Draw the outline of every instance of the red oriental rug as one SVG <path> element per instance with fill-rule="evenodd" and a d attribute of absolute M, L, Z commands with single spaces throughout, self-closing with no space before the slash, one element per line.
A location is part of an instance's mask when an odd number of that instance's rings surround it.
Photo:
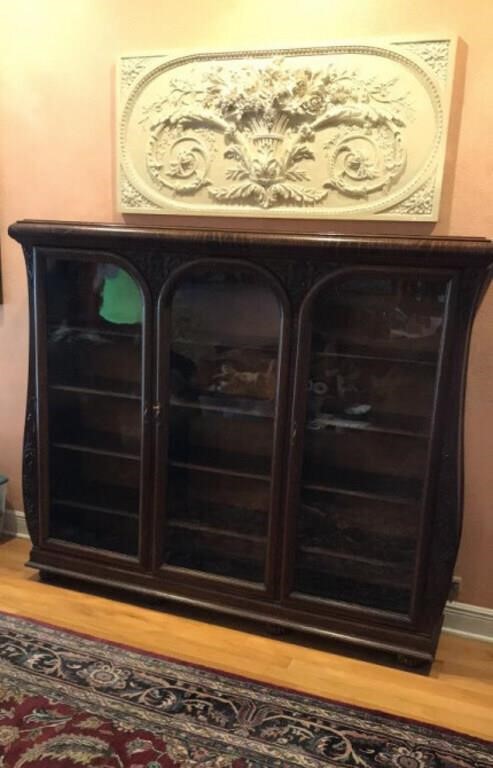
<path fill-rule="evenodd" d="M 0 767 L 7 768 L 71 768 L 79 766 L 106 768 L 313 768 L 336 766 L 343 768 L 493 768 L 493 743 L 386 715 L 301 694 L 111 644 L 16 617 L 0 614 Z"/>

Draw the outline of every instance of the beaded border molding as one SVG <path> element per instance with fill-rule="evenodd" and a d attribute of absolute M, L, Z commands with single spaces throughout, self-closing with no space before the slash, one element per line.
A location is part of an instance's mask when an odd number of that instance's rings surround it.
<path fill-rule="evenodd" d="M 182 214 L 258 217 L 434 221 L 438 219 L 455 55 L 456 40 L 446 38 L 430 40 L 386 40 L 340 43 L 317 47 L 217 52 L 179 52 L 121 57 L 118 69 L 118 208 L 121 213 Z"/>

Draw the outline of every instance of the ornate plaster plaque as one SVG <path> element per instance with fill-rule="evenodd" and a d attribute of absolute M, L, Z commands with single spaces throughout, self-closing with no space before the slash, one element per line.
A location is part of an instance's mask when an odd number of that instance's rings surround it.
<path fill-rule="evenodd" d="M 118 175 L 119 211 L 126 213 L 157 213 L 310 218 L 436 221 L 438 216 L 443 169 L 455 44 L 449 38 L 430 41 L 401 40 L 329 45 L 314 48 L 141 56 L 123 56 L 119 66 Z"/>

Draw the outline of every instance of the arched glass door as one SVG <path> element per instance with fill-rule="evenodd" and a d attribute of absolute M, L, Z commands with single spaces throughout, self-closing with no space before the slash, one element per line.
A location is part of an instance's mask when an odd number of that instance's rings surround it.
<path fill-rule="evenodd" d="M 230 584 L 250 589 L 268 589 L 272 587 L 275 566 L 272 555 L 278 506 L 279 463 L 280 397 L 283 388 L 286 320 L 286 304 L 280 288 L 265 271 L 241 262 L 207 260 L 181 270 L 165 288 L 160 307 L 160 341 L 158 354 L 160 374 L 160 397 L 164 410 L 163 419 L 168 436 L 158 456 L 158 476 L 166 479 L 158 500 L 157 518 L 159 550 L 156 559 L 169 578 L 213 581 L 219 587 Z"/>
<path fill-rule="evenodd" d="M 144 484 L 144 400 L 148 380 L 144 373 L 145 337 L 144 324 L 147 304 L 143 283 L 128 264 L 111 256 L 94 258 L 68 252 L 46 257 L 42 263 L 42 284 L 45 288 L 39 298 L 47 322 L 38 324 L 44 337 L 38 341 L 46 360 L 46 396 L 41 407 L 48 424 L 49 443 L 46 454 L 49 467 L 49 486 L 46 490 L 46 512 L 43 519 L 44 537 L 53 547 L 83 547 L 99 558 L 119 556 L 138 559 L 141 552 L 141 539 Z"/>
<path fill-rule="evenodd" d="M 292 453 L 291 520 L 285 555 L 289 599 L 296 602 L 329 600 L 362 608 L 409 615 L 418 586 L 420 558 L 424 553 L 418 549 L 424 517 L 422 512 L 427 501 L 431 439 L 450 282 L 447 277 L 407 271 L 393 273 L 346 271 L 323 281 L 313 289 L 303 306 L 298 357 L 296 420 L 301 423 Z"/>

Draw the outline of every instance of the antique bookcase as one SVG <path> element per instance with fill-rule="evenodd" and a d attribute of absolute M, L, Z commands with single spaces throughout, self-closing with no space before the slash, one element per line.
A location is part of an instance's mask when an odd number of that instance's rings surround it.
<path fill-rule="evenodd" d="M 24 246 L 30 297 L 30 368 L 24 454 L 25 509 L 33 546 L 29 564 L 44 574 L 60 574 L 310 632 L 428 662 L 434 657 L 460 537 L 462 510 L 462 413 L 468 344 L 473 318 L 488 280 L 492 251 L 490 241 L 473 239 L 310 236 L 181 229 L 149 229 L 112 225 L 24 221 L 11 225 L 10 234 Z"/>

